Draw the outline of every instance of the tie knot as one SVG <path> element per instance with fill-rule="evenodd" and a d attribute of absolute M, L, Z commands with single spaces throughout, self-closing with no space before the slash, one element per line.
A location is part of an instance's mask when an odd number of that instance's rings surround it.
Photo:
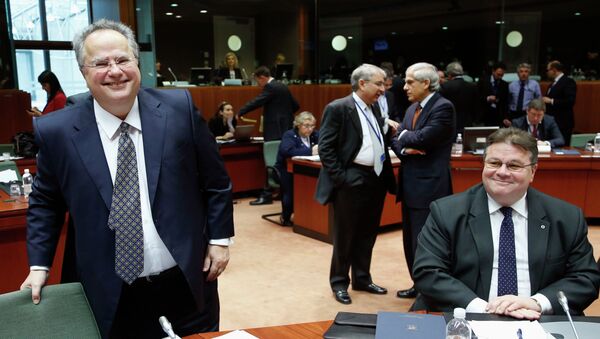
<path fill-rule="evenodd" d="M 120 133 L 122 134 L 126 134 L 128 133 L 129 125 L 128 123 L 124 122 L 122 122 L 119 128 L 120 129 Z"/>
<path fill-rule="evenodd" d="M 521 87 L 524 87 L 525 85 L 525 81 L 521 81 L 520 84 Z"/>
<path fill-rule="evenodd" d="M 510 207 L 503 207 L 499 209 L 503 214 L 505 218 L 509 218 L 512 217 L 512 208 Z"/>

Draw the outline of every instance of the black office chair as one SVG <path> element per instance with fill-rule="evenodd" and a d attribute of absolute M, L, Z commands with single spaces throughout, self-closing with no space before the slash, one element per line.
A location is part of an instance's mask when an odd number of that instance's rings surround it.
<path fill-rule="evenodd" d="M 279 170 L 275 167 L 279 146 L 281 142 L 280 140 L 276 140 L 272 141 L 268 141 L 264 142 L 263 147 L 263 152 L 266 170 L 266 187 L 273 189 L 278 189 L 280 186 L 280 177 Z M 265 214 L 261 216 L 263 219 L 276 224 L 282 226 L 278 217 L 276 220 L 271 217 L 279 216 L 283 213 L 280 212 L 276 213 Z"/>

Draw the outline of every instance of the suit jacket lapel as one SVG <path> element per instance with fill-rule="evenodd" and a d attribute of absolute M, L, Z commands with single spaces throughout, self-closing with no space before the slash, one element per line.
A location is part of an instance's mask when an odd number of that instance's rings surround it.
<path fill-rule="evenodd" d="M 427 119 L 430 112 L 435 103 L 439 98 L 440 94 L 436 92 L 429 100 L 426 105 L 422 109 L 421 113 L 415 125 L 415 130 L 416 130 L 422 127 Z"/>
<path fill-rule="evenodd" d="M 546 215 L 544 210 L 539 202 L 539 200 L 535 198 L 536 192 L 529 188 L 527 195 L 528 217 L 528 260 L 530 279 L 531 293 L 534 294 L 540 289 L 540 282 L 545 263 L 546 252 L 549 230 L 551 226 L 546 219 Z"/>
<path fill-rule="evenodd" d="M 493 261 L 493 242 L 489 212 L 487 201 L 487 196 L 484 189 L 481 185 L 474 198 L 470 212 L 471 218 L 469 219 L 468 226 L 472 234 L 479 259 L 479 274 L 481 278 L 481 285 L 482 295 L 478 296 L 487 301 L 490 286 Z"/>
<path fill-rule="evenodd" d="M 110 209 L 113 186 L 108 166 L 100 138 L 97 124 L 94 113 L 93 100 L 86 100 L 86 104 L 81 106 L 85 108 L 78 112 L 78 119 L 75 119 L 74 126 L 75 133 L 72 136 L 72 142 L 77 150 L 83 164 L 99 192 L 107 208 Z"/>
<path fill-rule="evenodd" d="M 348 107 L 349 111 L 349 114 L 353 125 L 357 131 L 359 137 L 362 141 L 362 129 L 359 116 L 358 117 L 359 112 L 358 112 L 354 98 L 350 94 L 349 99 Z"/>
<path fill-rule="evenodd" d="M 155 198 L 162 161 L 162 157 L 166 124 L 166 114 L 159 109 L 160 102 L 150 95 L 142 88 L 138 95 L 139 108 L 142 127 L 146 172 L 150 202 L 152 207 Z"/>

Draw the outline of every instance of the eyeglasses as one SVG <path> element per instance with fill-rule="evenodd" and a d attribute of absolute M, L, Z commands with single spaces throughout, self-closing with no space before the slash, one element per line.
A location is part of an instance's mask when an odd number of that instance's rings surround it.
<path fill-rule="evenodd" d="M 133 65 L 136 59 L 134 58 L 131 59 L 126 57 L 118 58 L 111 62 L 107 59 L 97 61 L 91 64 L 85 64 L 81 67 L 86 67 L 100 71 L 107 71 L 111 69 L 113 65 L 117 66 L 122 71 L 128 68 Z"/>
<path fill-rule="evenodd" d="M 384 82 L 382 81 L 373 82 L 371 81 L 366 81 L 373 84 L 378 87 L 384 87 Z"/>
<path fill-rule="evenodd" d="M 313 124 L 302 124 L 301 126 L 308 129 L 314 129 L 316 126 Z"/>
<path fill-rule="evenodd" d="M 535 163 L 525 164 L 516 163 L 514 162 L 504 163 L 498 160 L 485 160 L 484 162 L 484 166 L 489 169 L 498 169 L 502 167 L 502 165 L 506 165 L 506 167 L 509 171 L 514 172 L 520 172 L 527 167 L 532 166 L 537 164 Z"/>

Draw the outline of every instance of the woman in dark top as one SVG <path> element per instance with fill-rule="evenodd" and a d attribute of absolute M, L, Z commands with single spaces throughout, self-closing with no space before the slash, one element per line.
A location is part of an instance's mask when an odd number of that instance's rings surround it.
<path fill-rule="evenodd" d="M 234 131 L 237 124 L 234 114 L 233 107 L 230 103 L 224 101 L 219 105 L 217 110 L 214 115 L 210 120 L 208 124 L 209 129 L 214 136 L 215 136 L 217 140 L 227 140 L 233 138 Z"/>
<path fill-rule="evenodd" d="M 44 70 L 38 77 L 38 81 L 41 85 L 43 90 L 47 92 L 47 104 L 41 112 L 37 107 L 33 107 L 31 110 L 27 110 L 27 113 L 35 117 L 61 109 L 65 107 L 67 99 L 63 91 L 58 79 L 55 74 L 48 70 Z"/>
<path fill-rule="evenodd" d="M 219 82 L 225 79 L 242 79 L 241 73 L 239 68 L 238 59 L 235 53 L 231 52 L 227 52 L 225 56 L 224 62 L 221 66 L 218 71 L 217 77 Z"/>
<path fill-rule="evenodd" d="M 282 209 L 282 214 L 280 218 L 280 223 L 284 226 L 292 226 L 291 217 L 293 210 L 293 175 L 287 172 L 287 159 L 296 156 L 308 156 L 318 154 L 318 145 L 317 147 L 319 133 L 315 130 L 316 120 L 312 113 L 306 111 L 298 114 L 293 121 L 294 128 L 285 132 L 282 137 L 278 152 L 277 159 L 275 166 L 279 173 L 281 181 Z"/>

